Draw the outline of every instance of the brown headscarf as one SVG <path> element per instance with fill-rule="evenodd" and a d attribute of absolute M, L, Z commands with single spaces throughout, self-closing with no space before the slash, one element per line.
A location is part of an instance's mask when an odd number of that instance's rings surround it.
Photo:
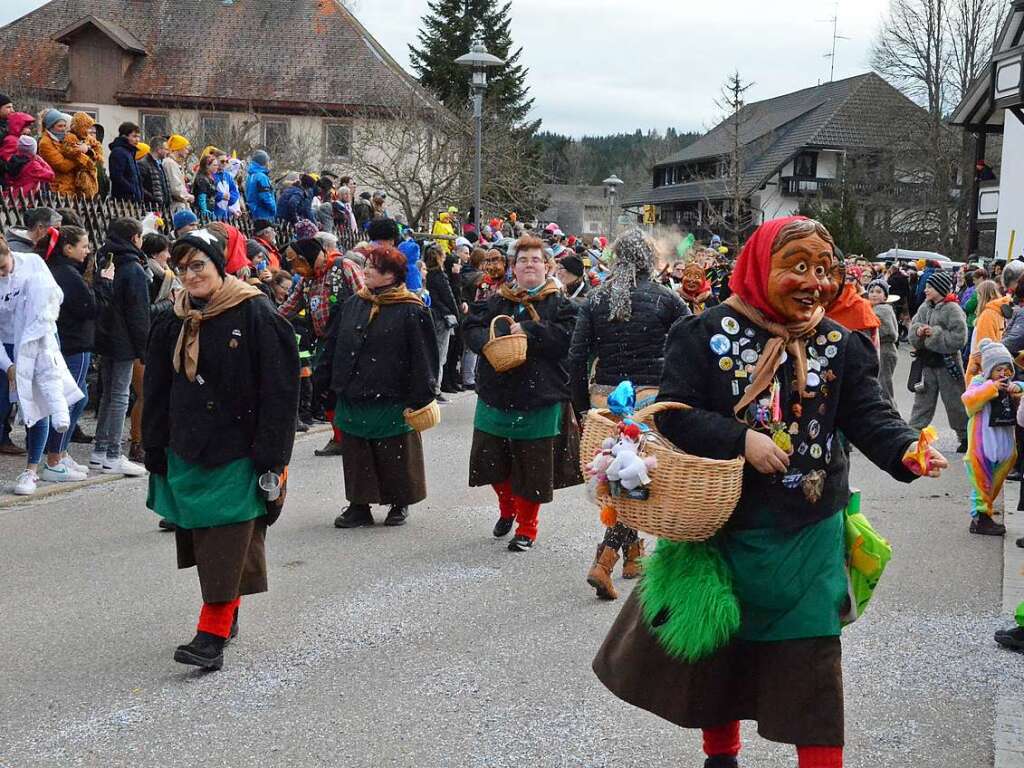
<path fill-rule="evenodd" d="M 196 378 L 199 354 L 199 335 L 202 322 L 218 315 L 248 300 L 263 295 L 260 290 L 239 280 L 231 275 L 227 275 L 221 288 L 216 291 L 202 310 L 192 308 L 190 296 L 187 291 L 181 291 L 174 304 L 174 314 L 184 320 L 175 346 L 173 364 L 176 372 L 180 372 L 183 364 L 186 378 L 191 382 Z"/>
<path fill-rule="evenodd" d="M 502 284 L 498 294 L 505 299 L 525 307 L 532 320 L 536 322 L 541 319 L 532 304 L 539 302 L 551 295 L 559 293 L 558 285 L 552 280 L 548 279 L 538 292 L 532 294 L 522 288 L 513 289 L 507 282 Z"/>
<path fill-rule="evenodd" d="M 810 319 L 801 323 L 780 324 L 769 319 L 758 309 L 734 293 L 724 302 L 732 309 L 772 335 L 758 361 L 752 377 L 751 384 L 734 408 L 734 414 L 739 418 L 750 403 L 771 386 L 776 372 L 782 364 L 782 354 L 784 350 L 793 358 L 798 391 L 802 399 L 812 396 L 806 391 L 807 369 L 806 338 L 813 334 L 826 313 L 823 307 L 816 307 Z"/>
<path fill-rule="evenodd" d="M 364 286 L 357 293 L 358 297 L 372 304 L 368 320 L 368 324 L 372 322 L 378 314 L 381 306 L 396 304 L 423 304 L 422 298 L 409 290 L 405 285 L 401 284 L 389 288 L 376 294 Z"/>

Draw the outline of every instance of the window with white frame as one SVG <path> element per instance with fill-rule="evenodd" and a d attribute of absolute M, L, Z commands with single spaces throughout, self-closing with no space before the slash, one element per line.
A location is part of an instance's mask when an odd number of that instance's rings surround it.
<path fill-rule="evenodd" d="M 286 119 L 267 119 L 262 121 L 262 142 L 264 146 L 271 150 L 283 148 L 288 143 L 290 130 L 289 121 Z"/>

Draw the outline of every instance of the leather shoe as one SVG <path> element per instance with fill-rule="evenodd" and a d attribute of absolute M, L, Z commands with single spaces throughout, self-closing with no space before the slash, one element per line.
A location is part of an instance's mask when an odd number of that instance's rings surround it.
<path fill-rule="evenodd" d="M 406 524 L 409 514 L 409 510 L 407 505 L 392 505 L 384 522 L 385 526 L 401 526 Z"/>
<path fill-rule="evenodd" d="M 346 529 L 374 525 L 374 522 L 369 505 L 350 504 L 334 521 L 335 528 Z"/>

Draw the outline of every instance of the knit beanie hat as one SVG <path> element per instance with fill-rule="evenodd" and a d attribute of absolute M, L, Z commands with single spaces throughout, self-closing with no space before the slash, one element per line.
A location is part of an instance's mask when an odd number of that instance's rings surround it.
<path fill-rule="evenodd" d="M 166 143 L 166 148 L 172 152 L 178 151 L 189 147 L 190 143 L 188 139 L 183 136 L 177 134 L 173 134 L 168 139 Z"/>
<path fill-rule="evenodd" d="M 940 270 L 933 273 L 928 279 L 926 285 L 934 290 L 943 297 L 947 296 L 951 292 L 953 285 L 953 275 L 949 272 Z"/>
<path fill-rule="evenodd" d="M 270 162 L 269 154 L 263 150 L 256 150 L 251 156 L 251 161 L 264 167 L 268 166 Z"/>
<path fill-rule="evenodd" d="M 145 156 L 149 154 L 151 150 L 151 146 L 146 143 L 140 141 L 136 146 L 136 152 L 135 157 L 136 161 L 142 160 Z"/>
<path fill-rule="evenodd" d="M 289 244 L 289 249 L 308 263 L 310 267 L 313 267 L 318 257 L 323 251 L 323 246 L 316 238 L 305 238 L 294 241 Z"/>
<path fill-rule="evenodd" d="M 64 121 L 70 124 L 72 117 L 59 111 L 59 110 L 52 108 L 45 111 L 43 119 L 44 125 L 47 130 L 51 129 L 57 122 Z"/>
<path fill-rule="evenodd" d="M 14 105 L 12 99 L 7 95 L 3 93 L 0 93 L 0 108 L 10 104 Z"/>
<path fill-rule="evenodd" d="M 980 342 L 979 348 L 981 359 L 981 367 L 984 377 L 988 378 L 991 374 L 992 370 L 998 365 L 1004 364 L 1012 366 L 1013 360 L 1007 348 L 1001 343 L 993 341 L 989 339 L 985 339 Z"/>
<path fill-rule="evenodd" d="M 25 135 L 18 137 L 16 153 L 31 156 L 36 154 L 37 150 L 37 142 L 32 136 Z"/>
<path fill-rule="evenodd" d="M 191 224 L 198 224 L 198 217 L 191 210 L 181 210 L 174 214 L 172 220 L 172 225 L 175 231 Z"/>
<path fill-rule="evenodd" d="M 304 218 L 299 218 L 295 224 L 294 229 L 294 235 L 297 240 L 308 239 L 314 238 L 319 231 L 319 227 L 311 221 Z"/>
<path fill-rule="evenodd" d="M 882 290 L 887 298 L 889 294 L 889 285 L 885 280 L 877 279 L 870 282 L 867 287 L 868 293 L 873 288 L 878 288 Z"/>
<path fill-rule="evenodd" d="M 225 276 L 225 261 L 224 246 L 218 237 L 207 229 L 200 229 L 189 233 L 175 241 L 173 248 L 177 251 L 180 245 L 185 245 L 197 249 L 209 257 L 221 276 Z"/>
<path fill-rule="evenodd" d="M 267 219 L 257 219 L 253 221 L 253 231 L 256 235 L 267 229 L 274 228 L 274 223 Z"/>
<path fill-rule="evenodd" d="M 565 270 L 578 277 L 582 277 L 584 273 L 584 266 L 581 258 L 575 254 L 561 259 L 559 263 Z"/>

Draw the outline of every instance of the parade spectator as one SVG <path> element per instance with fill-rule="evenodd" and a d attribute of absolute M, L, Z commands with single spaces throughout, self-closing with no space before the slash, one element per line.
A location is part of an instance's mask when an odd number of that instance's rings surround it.
<path fill-rule="evenodd" d="M 50 108 L 43 113 L 43 125 L 44 129 L 38 142 L 38 153 L 54 171 L 55 176 L 50 186 L 53 192 L 68 195 L 83 195 L 86 191 L 80 187 L 79 172 L 95 168 L 95 164 L 88 156 L 89 145 L 81 141 L 69 145 L 66 141 L 69 135 L 69 128 L 72 117 Z"/>
<path fill-rule="evenodd" d="M 176 238 L 179 238 L 198 228 L 198 218 L 190 209 L 182 209 L 173 214 L 172 221 L 172 225 Z"/>
<path fill-rule="evenodd" d="M 214 177 L 219 169 L 219 162 L 215 154 L 207 153 L 201 157 L 192 187 L 192 193 L 195 199 L 195 205 L 198 214 L 205 220 L 214 217 L 218 202 L 218 193 Z"/>
<path fill-rule="evenodd" d="M 51 183 L 55 175 L 53 170 L 37 153 L 37 142 L 32 136 L 21 136 L 18 140 L 16 152 L 7 161 L 4 183 L 9 189 L 26 194 L 30 194 Z"/>
<path fill-rule="evenodd" d="M 427 246 L 425 262 L 427 270 L 425 285 L 430 297 L 430 311 L 439 354 L 439 371 L 443 369 L 447 359 L 449 345 L 459 323 L 460 308 L 451 289 L 451 285 L 444 270 L 444 262 L 445 258 L 443 250 L 437 243 Z M 436 397 L 439 402 L 448 402 L 440 392 Z M 440 386 L 440 374 L 437 380 Z"/>
<path fill-rule="evenodd" d="M 29 114 L 16 112 L 9 115 L 6 121 L 7 129 L 0 142 L 0 160 L 9 161 L 17 150 L 19 139 L 23 136 L 32 136 L 35 130 L 35 118 Z"/>
<path fill-rule="evenodd" d="M 657 396 L 664 362 L 664 346 L 670 329 L 678 319 L 691 313 L 678 294 L 653 280 L 657 265 L 656 245 L 637 228 L 621 235 L 613 247 L 615 258 L 612 274 L 580 309 L 569 350 L 570 386 L 574 408 L 581 417 L 592 407 L 606 408 L 608 394 L 623 381 L 631 381 L 636 391 L 637 410 L 651 404 Z M 635 530 L 620 523 L 607 528 L 586 578 L 601 599 L 615 600 L 618 596 L 612 581 L 612 571 L 622 552 L 624 578 L 637 578 L 641 572 L 640 559 L 644 554 L 644 543 Z M 591 365 L 596 358 L 596 364 L 591 377 Z"/>
<path fill-rule="evenodd" d="M 998 342 L 1002 340 L 1007 318 L 1012 315 L 1012 296 L 1024 273 L 1024 261 L 1016 260 L 1007 264 L 1001 273 L 1000 280 L 1002 290 L 998 296 L 982 303 L 984 297 L 979 295 L 978 304 L 979 310 L 971 343 L 971 352 L 966 374 L 968 381 L 975 377 L 980 369 L 980 342 L 987 339 Z"/>
<path fill-rule="evenodd" d="M 76 112 L 72 117 L 67 134 L 61 143 L 61 149 L 66 157 L 75 157 L 77 153 L 84 153 L 85 157 L 79 157 L 79 164 L 75 174 L 75 194 L 90 199 L 100 195 L 99 170 L 104 166 L 104 153 L 102 145 L 95 135 L 96 122 L 86 112 Z"/>
<path fill-rule="evenodd" d="M 508 549 L 514 552 L 528 551 L 536 541 L 540 506 L 553 500 L 553 490 L 582 483 L 579 467 L 579 433 L 570 402 L 569 378 L 566 363 L 577 308 L 562 295 L 554 281 L 545 277 L 550 264 L 542 240 L 528 235 L 516 241 L 513 269 L 517 288 L 503 285 L 498 293 L 472 313 L 465 323 L 464 334 L 467 346 L 480 355 L 488 340 L 491 321 L 500 314 L 515 318 L 507 332 L 527 334 L 526 362 L 503 373 L 496 372 L 484 355 L 480 357 L 476 383 L 478 396 L 470 458 L 469 483 L 472 487 L 490 485 L 498 497 L 499 517 L 492 534 L 501 539 L 517 526 Z"/>
<path fill-rule="evenodd" d="M 388 219 L 392 218 L 388 212 L 386 206 L 386 192 L 378 190 L 373 193 L 371 201 L 371 219 L 374 220 Z"/>
<path fill-rule="evenodd" d="M 370 249 L 364 269 L 365 287 L 342 305 L 337 321 L 333 324 L 317 374 L 317 390 L 334 394 L 334 423 L 343 435 L 341 449 L 348 506 L 333 522 L 338 529 L 374 525 L 371 504 L 384 504 L 390 506 L 384 525 L 397 526 L 406 524 L 410 506 L 426 498 L 426 483 L 421 436 L 404 421 L 405 409 L 420 410 L 434 401 L 439 371 L 438 351 L 430 315 L 420 298 L 405 287 L 406 261 L 394 247 L 377 246 Z"/>
<path fill-rule="evenodd" d="M 960 397 L 964 390 L 964 376 L 961 362 L 960 351 L 966 342 L 967 332 L 965 316 L 951 291 L 953 279 L 949 273 L 937 271 L 932 274 L 924 290 L 924 299 L 910 325 L 909 338 L 916 355 L 922 362 L 922 378 L 915 386 L 915 398 L 910 424 L 915 429 L 923 429 L 930 424 L 940 394 L 950 423 L 959 440 L 958 453 L 967 451 L 966 415 Z"/>
<path fill-rule="evenodd" d="M 40 473 L 40 479 L 50 482 L 66 482 L 84 479 L 88 473 L 88 466 L 77 463 L 67 452 L 71 437 L 88 401 L 88 376 L 95 340 L 95 330 L 99 307 L 96 291 L 100 291 L 102 302 L 110 299 L 103 291 L 107 289 L 114 272 L 113 265 L 109 266 L 94 287 L 85 279 L 84 272 L 91 248 L 86 230 L 79 227 L 66 225 L 60 227 L 56 238 L 47 238 L 40 242 L 39 248 L 63 296 L 57 321 L 57 333 L 62 357 L 71 376 L 84 396 L 70 407 L 70 427 L 61 432 L 51 424 L 46 443 L 46 461 Z"/>
<path fill-rule="evenodd" d="M 300 175 L 298 182 L 286 187 L 279 196 L 277 202 L 277 215 L 281 220 L 295 225 L 300 219 L 313 220 L 313 214 L 311 209 L 312 201 L 315 191 L 315 181 L 311 175 L 305 173 Z"/>
<path fill-rule="evenodd" d="M 353 212 L 356 219 L 359 231 L 365 231 L 369 222 L 373 217 L 373 208 L 371 202 L 371 192 L 363 192 L 357 197 L 353 203 Z"/>
<path fill-rule="evenodd" d="M 437 243 L 446 257 L 452 249 L 452 240 L 447 238 L 454 238 L 455 232 L 449 220 L 450 214 L 446 211 L 439 213 L 437 219 L 434 223 L 432 229 L 431 234 L 437 238 Z"/>
<path fill-rule="evenodd" d="M 585 304 L 589 290 L 589 283 L 584 278 L 585 270 L 582 259 L 577 255 L 573 254 L 563 257 L 557 264 L 555 275 L 568 297 L 579 305 Z"/>
<path fill-rule="evenodd" d="M 899 328 L 893 305 L 889 300 L 889 285 L 883 280 L 874 280 L 868 285 L 867 298 L 880 323 L 879 334 L 879 351 L 880 357 L 879 384 L 893 409 L 898 410 L 894 391 L 893 376 L 898 360 Z"/>
<path fill-rule="evenodd" d="M 164 167 L 164 162 L 169 154 L 167 148 L 167 137 L 157 136 L 149 146 L 149 150 L 138 161 L 143 193 L 144 202 L 159 211 L 171 207 L 172 202 L 168 177 Z"/>
<path fill-rule="evenodd" d="M 29 208 L 20 217 L 25 224 L 23 228 L 9 226 L 3 235 L 7 243 L 7 247 L 16 253 L 34 253 L 40 240 L 50 236 L 50 228 L 60 226 L 60 216 L 54 209 L 43 206 L 39 208 Z"/>
<path fill-rule="evenodd" d="M 110 284 L 111 300 L 101 311 L 96 333 L 96 352 L 101 355 L 100 367 L 103 385 L 94 444 L 89 464 L 107 474 L 144 475 L 146 470 L 123 454 L 122 438 L 135 362 L 144 361 L 150 326 L 149 282 L 144 269 L 145 255 L 141 252 L 142 228 L 138 221 L 120 217 L 111 222 L 107 232 L 107 239 L 97 254 L 97 263 L 105 267 L 112 262 L 116 271 Z"/>
<path fill-rule="evenodd" d="M 138 126 L 131 122 L 125 122 L 119 126 L 117 138 L 110 144 L 109 170 L 112 198 L 143 202 L 143 195 L 141 178 L 136 158 L 137 146 L 141 137 L 141 132 Z"/>
<path fill-rule="evenodd" d="M 7 122 L 9 118 L 15 111 L 15 107 L 11 98 L 6 94 L 0 93 L 0 136 L 6 135 L 8 130 Z"/>
<path fill-rule="evenodd" d="M 351 203 L 351 189 L 347 185 L 338 187 L 337 197 L 332 206 L 335 231 L 343 248 L 350 249 L 356 244 L 360 230 Z"/>
<path fill-rule="evenodd" d="M 320 231 L 333 234 L 337 231 L 335 224 L 334 193 L 333 178 L 323 175 L 317 181 L 317 194 L 314 198 L 311 208 Z"/>
<path fill-rule="evenodd" d="M 214 212 L 215 217 L 221 221 L 226 221 L 237 214 L 240 197 L 239 190 L 230 166 L 231 159 L 225 152 L 218 150 L 215 152 L 217 161 L 217 170 L 213 176 L 214 185 L 216 189 L 216 204 Z"/>
<path fill-rule="evenodd" d="M 298 356 L 292 328 L 278 317 L 262 292 L 226 274 L 226 256 L 219 237 L 207 230 L 196 230 L 175 242 L 171 257 L 184 279 L 184 290 L 177 298 L 173 311 L 161 314 L 153 326 L 144 383 L 146 397 L 143 424 L 143 438 L 147 468 L 151 471 L 148 506 L 175 528 L 178 568 L 197 568 L 203 602 L 196 634 L 190 643 L 177 647 L 173 658 L 180 663 L 212 670 L 222 668 L 224 644 L 237 633 L 240 596 L 267 591 L 265 533 L 280 514 L 285 495 L 272 502 L 260 490 L 259 477 L 272 472 L 284 485 L 294 440 L 294 418 L 298 395 Z"/>
<path fill-rule="evenodd" d="M 0 379 L 0 421 L 6 421 L 13 402 L 17 402 L 20 415 L 26 426 L 27 468 L 16 478 L 13 494 L 27 496 L 35 493 L 39 479 L 38 471 L 51 425 L 60 433 L 68 432 L 71 420 L 70 408 L 83 398 L 60 355 L 56 323 L 60 313 L 61 291 L 42 259 L 34 253 L 13 253 L 0 238 L 0 367 L 4 374 Z M 83 479 L 84 475 L 75 474 L 73 479 Z"/>
<path fill-rule="evenodd" d="M 617 697 L 685 728 L 702 728 L 708 766 L 736 766 L 740 747 L 740 719 L 756 720 L 759 732 L 778 742 L 796 745 L 800 766 L 841 766 L 844 727 L 840 632 L 843 606 L 849 592 L 843 536 L 849 492 L 849 465 L 834 439 L 839 430 L 879 468 L 904 483 L 917 477 L 903 462 L 920 437 L 889 408 L 876 384 L 877 354 L 866 338 L 826 319 L 816 296 L 827 289 L 834 262 L 832 236 L 818 223 L 794 216 L 762 224 L 746 243 L 731 280 L 733 294 L 724 304 L 678 322 L 669 334 L 658 401 L 688 404 L 691 409 L 666 411 L 655 419 L 661 433 L 684 452 L 713 459 L 747 458 L 739 504 L 711 545 L 661 541 L 646 570 L 666 567 L 664 585 L 633 591 L 592 664 L 597 676 Z M 675 640 L 693 629 L 695 601 L 708 598 L 704 584 L 725 584 L 740 613 L 715 650 L 699 660 L 687 661 Z M 791 441 L 817 447 L 785 451 L 772 436 L 783 422 L 795 431 Z M 744 356 L 755 360 L 749 386 L 737 387 L 735 371 L 745 364 Z M 948 463 L 933 450 L 925 457 L 928 475 L 937 476 Z M 813 358 L 829 359 L 829 383 L 806 365 Z M 683 577 L 696 579 L 701 588 L 669 594 Z M 663 605 L 654 626 L 643 609 Z M 710 558 L 702 568 L 695 548 Z M 793 584 L 813 584 L 813 589 L 792 589 Z"/>
<path fill-rule="evenodd" d="M 282 268 L 281 254 L 277 246 L 277 231 L 271 219 L 254 219 L 253 224 L 253 232 L 255 241 L 267 252 L 269 269 L 273 272 Z"/>
<path fill-rule="evenodd" d="M 194 202 L 194 196 L 189 192 L 183 167 L 186 163 L 191 146 L 189 140 L 183 136 L 174 133 L 168 139 L 166 145 L 168 154 L 163 160 L 163 168 L 166 176 L 172 216 L 183 210 L 189 210 L 189 206 Z"/>

